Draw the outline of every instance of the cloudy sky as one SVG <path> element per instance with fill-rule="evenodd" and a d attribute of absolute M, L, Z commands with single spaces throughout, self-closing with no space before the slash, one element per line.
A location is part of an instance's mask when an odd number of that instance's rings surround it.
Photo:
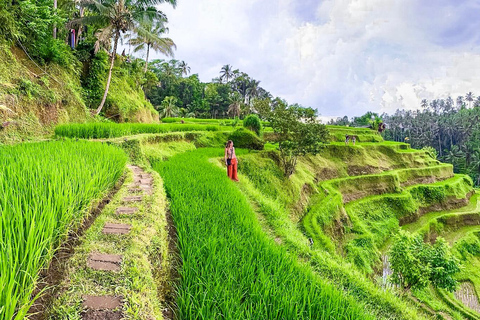
<path fill-rule="evenodd" d="M 317 109 L 322 116 L 357 116 L 369 111 L 393 113 L 397 108 L 416 109 L 423 98 L 429 99 L 463 95 L 469 91 L 480 94 L 480 1 L 476 0 L 231 0 L 179 0 L 176 10 L 165 4 L 160 7 L 169 17 L 170 36 L 177 44 L 176 59 L 187 61 L 193 73 L 198 73 L 203 82 L 218 76 L 222 65 L 230 64 L 260 81 L 262 86 L 276 96 Z"/>

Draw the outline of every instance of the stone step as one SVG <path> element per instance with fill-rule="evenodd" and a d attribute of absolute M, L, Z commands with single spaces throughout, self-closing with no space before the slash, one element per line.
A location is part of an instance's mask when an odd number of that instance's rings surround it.
<path fill-rule="evenodd" d="M 122 306 L 122 298 L 114 296 L 83 296 L 83 307 L 86 308 L 96 310 L 112 310 L 118 308 Z"/>
<path fill-rule="evenodd" d="M 143 198 L 142 196 L 127 196 L 122 199 L 123 202 L 141 202 Z"/>
<path fill-rule="evenodd" d="M 138 208 L 134 207 L 118 207 L 116 211 L 116 214 L 133 214 L 137 212 L 138 210 Z"/>
<path fill-rule="evenodd" d="M 153 183 L 153 179 L 151 178 L 147 179 L 136 179 L 134 182 L 134 183 L 139 184 L 151 184 Z"/>
<path fill-rule="evenodd" d="M 122 260 L 122 256 L 120 255 L 107 254 L 91 253 L 87 261 L 87 266 L 95 270 L 112 271 L 120 271 L 120 265 Z"/>
<path fill-rule="evenodd" d="M 131 229 L 131 225 L 127 224 L 126 224 L 106 223 L 102 231 L 105 234 L 128 234 Z"/>

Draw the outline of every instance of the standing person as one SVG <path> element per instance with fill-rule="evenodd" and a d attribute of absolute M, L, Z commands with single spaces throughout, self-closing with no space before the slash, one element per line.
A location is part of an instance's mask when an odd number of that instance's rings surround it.
<path fill-rule="evenodd" d="M 225 157 L 224 155 L 226 166 L 227 164 L 227 174 L 230 179 L 234 181 L 240 181 L 238 180 L 237 169 L 237 159 L 235 153 L 235 149 L 233 145 L 233 141 L 229 140 L 226 144 L 225 151 Z"/>

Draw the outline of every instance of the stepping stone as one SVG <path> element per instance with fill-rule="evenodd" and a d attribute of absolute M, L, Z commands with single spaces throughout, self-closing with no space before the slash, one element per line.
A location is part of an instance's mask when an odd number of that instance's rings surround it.
<path fill-rule="evenodd" d="M 138 211 L 138 208 L 134 207 L 118 207 L 116 211 L 116 214 L 132 214 Z"/>
<path fill-rule="evenodd" d="M 97 310 L 112 310 L 121 307 L 122 303 L 122 299 L 120 297 L 110 296 L 83 296 L 83 307 L 85 308 Z"/>
<path fill-rule="evenodd" d="M 131 225 L 127 224 L 120 224 L 110 223 L 106 223 L 102 231 L 105 234 L 128 234 L 131 228 Z"/>
<path fill-rule="evenodd" d="M 140 184 L 151 184 L 153 183 L 153 179 L 151 178 L 149 179 L 137 179 L 133 181 L 133 183 Z"/>
<path fill-rule="evenodd" d="M 139 188 L 139 186 L 134 186 L 136 187 L 128 190 L 130 194 L 131 193 L 138 193 L 142 192 L 142 189 Z"/>
<path fill-rule="evenodd" d="M 141 174 L 140 177 L 142 179 L 151 179 L 152 177 L 152 175 L 150 174 Z"/>
<path fill-rule="evenodd" d="M 142 196 L 126 196 L 128 197 L 124 197 L 123 200 L 125 202 L 141 202 L 142 200 Z"/>
<path fill-rule="evenodd" d="M 102 310 L 97 310 L 87 309 L 87 311 L 83 312 L 82 311 L 81 318 L 83 320 L 119 320 L 124 319 L 124 317 L 122 311 Z"/>
<path fill-rule="evenodd" d="M 87 266 L 95 270 L 112 271 L 120 271 L 120 266 L 122 259 L 122 255 L 103 254 L 95 253 L 91 253 L 87 261 Z"/>

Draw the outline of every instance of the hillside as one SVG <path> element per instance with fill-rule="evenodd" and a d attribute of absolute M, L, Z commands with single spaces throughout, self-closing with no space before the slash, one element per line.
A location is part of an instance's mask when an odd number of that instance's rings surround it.
<path fill-rule="evenodd" d="M 58 137 L 90 137 L 98 141 L 80 142 L 91 148 L 107 148 L 112 155 L 121 147 L 131 158 L 116 193 L 89 228 L 82 230 L 74 252 L 62 260 L 65 267 L 51 285 L 55 294 L 47 293 L 41 309 L 42 319 L 94 319 L 87 301 L 101 297 L 109 298 L 116 308 L 101 311 L 124 319 L 172 319 L 214 319 L 220 317 L 227 319 L 480 319 L 477 294 L 480 287 L 480 203 L 469 176 L 453 174 L 452 165 L 440 163 L 428 151 L 411 149 L 406 143 L 385 142 L 376 132 L 366 129 L 329 126 L 331 140 L 318 155 L 302 156 L 293 175 L 286 179 L 280 166 L 274 135 L 269 127 L 264 130 L 265 150 L 257 151 L 237 148 L 240 181 L 236 183 L 226 178 L 223 157 L 223 143 L 232 136 L 232 124 L 215 120 L 196 120 L 190 123 L 146 124 L 96 124 L 59 126 L 56 131 Z M 392 272 L 389 259 L 392 240 L 402 229 L 422 236 L 423 241 L 433 243 L 439 237 L 445 238 L 463 269 L 454 276 L 460 284 L 453 293 L 432 286 L 404 291 L 391 283 L 389 276 Z M 356 145 L 347 145 L 342 141 L 346 133 L 356 136 Z M 64 148 L 76 148 L 76 140 L 66 140 Z M 120 260 L 91 260 L 108 255 Z M 108 166 L 107 155 L 102 166 Z"/>
<path fill-rule="evenodd" d="M 239 149 L 239 184 L 231 183 L 223 173 L 221 144 L 230 136 L 231 128 L 220 125 L 213 131 L 201 131 L 201 126 L 220 122 L 205 120 L 204 125 L 197 122 L 193 132 L 177 132 L 183 125 L 170 126 L 170 133 L 147 134 L 111 139 L 112 143 L 125 146 L 136 162 L 155 168 L 163 178 L 173 218 L 178 234 L 178 248 L 182 263 L 179 271 L 182 276 L 176 298 L 179 318 L 186 319 L 200 313 L 206 318 L 214 318 L 216 313 L 228 314 L 230 319 L 257 317 L 272 319 L 280 318 L 323 319 L 335 314 L 342 319 L 359 318 L 358 310 L 364 310 L 362 317 L 381 319 L 478 319 L 477 304 L 467 306 L 475 299 L 480 276 L 477 268 L 480 239 L 480 218 L 475 190 L 469 176 L 453 174 L 452 165 L 439 163 L 427 151 L 410 149 L 408 144 L 387 142 L 371 130 L 330 126 L 331 143 L 317 156 L 307 156 L 301 159 L 294 174 L 286 180 L 279 166 L 274 144 L 267 143 L 265 151 L 257 152 Z M 445 237 L 465 267 L 457 277 L 461 285 L 454 294 L 430 287 L 400 295 L 388 281 L 390 268 L 387 255 L 392 238 L 401 228 L 424 235 L 425 241 L 433 241 L 439 236 Z M 244 289 L 272 301 L 272 309 L 258 310 L 253 296 L 238 296 Z M 293 311 L 279 298 L 283 291 L 288 292 L 291 299 L 302 305 L 309 299 L 315 303 Z M 345 133 L 357 135 L 357 144 L 346 146 L 343 140 Z M 305 278 L 322 291 L 311 288 L 303 292 L 300 288 Z M 254 274 L 262 279 L 258 287 L 249 285 Z M 275 139 L 267 129 L 264 138 Z M 323 310 L 321 305 L 332 305 L 332 310 Z M 290 277 L 294 283 L 281 281 Z"/>
<path fill-rule="evenodd" d="M 55 125 L 62 123 L 80 123 L 96 121 L 90 114 L 89 107 L 94 107 L 98 102 L 89 98 L 93 94 L 87 89 L 92 89 L 85 82 L 90 75 L 85 73 L 85 66 L 77 61 L 72 65 L 65 66 L 54 63 L 42 65 L 30 59 L 21 48 L 1 44 L 0 49 L 0 142 L 11 142 L 36 139 L 42 136 L 51 134 Z M 135 79 L 124 67 L 125 62 L 119 58 L 114 72 L 115 77 L 111 85 L 110 94 L 106 104 L 105 117 L 117 121 L 154 122 L 158 121 L 158 114 L 146 99 L 142 90 Z M 100 69 L 96 86 L 104 87 L 107 72 L 106 63 Z M 98 55 L 95 60 L 106 60 L 106 54 Z"/>

